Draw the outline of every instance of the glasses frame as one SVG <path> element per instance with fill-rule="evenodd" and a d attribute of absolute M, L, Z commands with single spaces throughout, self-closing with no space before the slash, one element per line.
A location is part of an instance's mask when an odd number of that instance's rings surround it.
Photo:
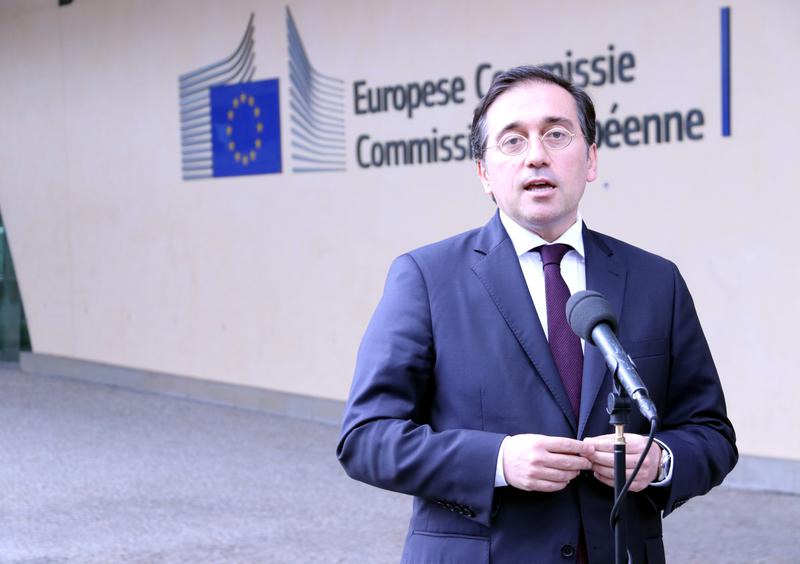
<path fill-rule="evenodd" d="M 537 138 L 547 150 L 560 151 L 566 149 L 579 134 L 571 132 L 563 126 L 556 126 L 549 129 L 543 134 L 541 136 L 535 135 L 533 137 Z M 486 150 L 495 148 L 505 155 L 511 157 L 519 156 L 527 152 L 530 148 L 531 140 L 519 133 L 507 133 L 500 138 L 500 141 L 497 145 L 486 147 Z M 550 147 L 544 140 L 546 136 L 555 130 L 560 130 L 569 135 L 569 141 L 562 147 Z M 518 153 L 508 153 L 501 148 L 503 142 L 511 136 L 517 136 L 525 140 L 525 147 Z M 579 135 L 583 138 L 583 134 Z"/>

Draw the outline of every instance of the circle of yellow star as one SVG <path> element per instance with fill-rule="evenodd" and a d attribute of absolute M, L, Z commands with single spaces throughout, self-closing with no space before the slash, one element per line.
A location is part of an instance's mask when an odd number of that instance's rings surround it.
<path fill-rule="evenodd" d="M 261 135 L 264 131 L 264 125 L 262 121 L 257 121 L 255 125 L 257 134 L 252 147 L 237 147 L 236 141 L 232 137 L 234 129 L 232 123 L 228 123 L 225 128 L 225 132 L 227 139 L 227 148 L 233 155 L 235 162 L 239 163 L 245 166 L 256 160 L 258 152 L 263 146 L 263 142 Z M 252 115 L 255 121 L 261 116 L 261 109 L 256 103 L 255 97 L 244 92 L 240 92 L 238 96 L 234 97 L 231 102 L 231 105 L 227 112 L 227 118 L 229 122 L 233 122 L 236 116 L 236 111 L 242 106 L 246 105 L 252 108 Z"/>

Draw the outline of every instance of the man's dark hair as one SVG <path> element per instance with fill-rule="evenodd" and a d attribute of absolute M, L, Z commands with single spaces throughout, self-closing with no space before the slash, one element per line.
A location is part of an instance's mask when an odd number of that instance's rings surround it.
<path fill-rule="evenodd" d="M 470 141 L 474 159 L 478 161 L 483 160 L 487 146 L 486 115 L 489 108 L 498 97 L 515 85 L 525 82 L 539 82 L 552 83 L 565 89 L 575 100 L 581 130 L 588 146 L 595 142 L 596 132 L 595 113 L 594 106 L 591 99 L 585 91 L 558 75 L 542 67 L 527 65 L 513 68 L 496 75 L 487 92 L 475 109 L 470 135 Z"/>

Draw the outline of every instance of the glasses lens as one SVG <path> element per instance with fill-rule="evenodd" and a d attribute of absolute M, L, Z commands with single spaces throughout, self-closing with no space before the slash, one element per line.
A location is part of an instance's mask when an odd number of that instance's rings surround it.
<path fill-rule="evenodd" d="M 498 147 L 504 154 L 513 156 L 520 154 L 526 150 L 528 143 L 526 138 L 518 134 L 511 134 L 501 139 Z"/>
<path fill-rule="evenodd" d="M 543 143 L 550 149 L 562 149 L 568 146 L 572 140 L 573 134 L 564 128 L 556 127 L 546 132 L 542 139 Z"/>

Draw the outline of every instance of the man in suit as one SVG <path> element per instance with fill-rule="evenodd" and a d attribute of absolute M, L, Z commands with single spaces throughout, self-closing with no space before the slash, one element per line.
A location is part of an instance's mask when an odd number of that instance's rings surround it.
<path fill-rule="evenodd" d="M 687 500 L 719 484 L 737 461 L 734 432 L 727 416 L 720 383 L 687 287 L 673 263 L 586 228 L 577 209 L 586 185 L 597 176 L 594 108 L 586 93 L 539 67 L 519 67 L 498 75 L 476 110 L 472 126 L 472 143 L 480 181 L 500 209 L 486 226 L 399 256 L 390 269 L 382 298 L 363 337 L 337 454 L 350 477 L 381 487 L 415 496 L 403 562 L 486 562 L 612 562 L 613 538 L 607 521 L 613 500 L 613 443 L 606 405 L 612 379 L 597 348 L 565 333 L 564 296 L 585 289 L 597 290 L 608 299 L 619 321 L 618 338 L 633 358 L 659 412 L 661 425 L 625 504 L 628 549 L 633 562 L 664 562 L 660 519 Z M 635 412 L 626 428 L 628 473 L 645 448 L 648 423 Z"/>

